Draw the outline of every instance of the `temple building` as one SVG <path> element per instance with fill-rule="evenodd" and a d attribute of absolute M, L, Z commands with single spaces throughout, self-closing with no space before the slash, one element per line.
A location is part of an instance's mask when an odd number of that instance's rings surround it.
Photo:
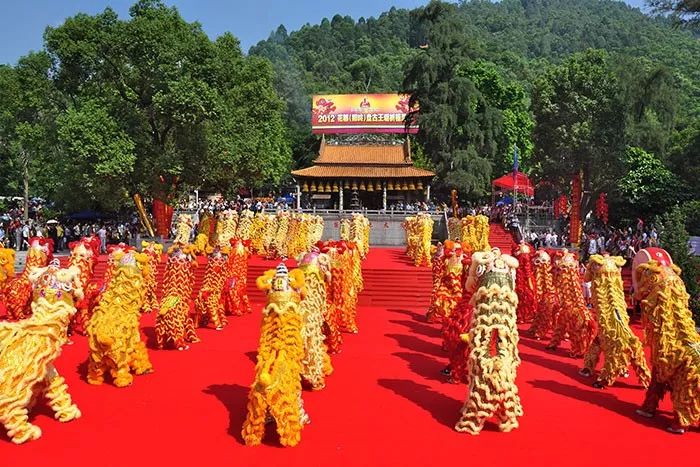
<path fill-rule="evenodd" d="M 357 209 L 386 210 L 387 206 L 401 202 L 405 204 L 420 201 L 430 201 L 430 183 L 435 174 L 430 171 L 415 167 L 411 157 L 410 137 L 384 137 L 364 135 L 346 135 L 327 139 L 323 134 L 318 155 L 312 167 L 292 171 L 296 183 L 298 207 L 311 207 L 342 210 Z"/>

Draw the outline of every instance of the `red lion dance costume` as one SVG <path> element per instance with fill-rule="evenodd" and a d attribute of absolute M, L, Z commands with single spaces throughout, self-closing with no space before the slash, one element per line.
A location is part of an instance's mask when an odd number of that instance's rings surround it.
<path fill-rule="evenodd" d="M 435 313 L 435 304 L 437 297 L 437 292 L 441 284 L 445 268 L 445 247 L 443 243 L 438 243 L 435 249 L 432 259 L 432 285 L 429 309 L 426 315 L 427 319 Z"/>
<path fill-rule="evenodd" d="M 207 247 L 209 252 L 207 265 L 202 285 L 195 301 L 195 327 L 204 326 L 210 323 L 214 326 L 216 330 L 221 330 L 228 323 L 225 315 L 222 294 L 227 273 L 228 254 L 228 249 L 222 249 L 218 247 L 213 248 Z"/>
<path fill-rule="evenodd" d="M 240 316 L 251 313 L 251 309 L 247 292 L 248 261 L 250 252 L 250 240 L 232 239 L 230 241 L 231 248 L 229 254 L 226 272 L 226 280 L 224 285 L 222 297 L 224 305 L 224 310 L 227 315 Z"/>
<path fill-rule="evenodd" d="M 428 322 L 435 323 L 442 323 L 449 317 L 457 303 L 461 299 L 462 293 L 462 287 L 463 259 L 461 245 L 448 240 L 445 243 L 445 266 L 440 285 L 436 293 L 433 312 L 427 316 Z"/>
<path fill-rule="evenodd" d="M 300 301 L 303 294 L 304 274 L 298 270 L 288 271 L 284 264 L 280 264 L 276 270 L 268 271 L 257 280 L 258 287 L 268 291 L 268 302 L 263 311 L 263 318 L 254 380 L 249 393 L 247 407 L 247 415 L 242 428 L 242 436 L 247 446 L 255 446 L 260 444 L 265 433 L 265 425 L 268 420 L 274 421 L 282 446 L 296 446 L 301 439 L 301 429 L 310 421 L 303 408 L 301 377 L 304 348 L 302 333 L 303 321 L 300 309 Z"/>
<path fill-rule="evenodd" d="M 331 280 L 328 289 L 327 299 L 328 301 L 327 313 L 324 324 L 324 332 L 329 353 L 333 354 L 340 353 L 343 341 L 341 330 L 342 315 L 345 308 L 345 303 L 347 299 L 346 282 L 351 279 L 349 276 L 350 271 L 346 266 L 344 259 L 345 251 L 345 245 L 340 242 L 329 241 L 322 245 L 322 252 L 329 256 L 331 264 Z"/>
<path fill-rule="evenodd" d="M 618 376 L 627 376 L 627 368 L 631 364 L 643 386 L 647 388 L 651 377 L 647 366 L 641 342 L 630 328 L 621 274 L 621 266 L 626 262 L 622 257 L 605 255 L 592 255 L 589 261 L 584 280 L 592 282 L 592 301 L 597 315 L 598 335 L 585 356 L 584 367 L 580 372 L 583 376 L 591 376 L 602 354 L 604 358 L 604 364 L 597 379 L 593 384 L 594 387 L 601 388 L 613 384 Z"/>
<path fill-rule="evenodd" d="M 579 264 L 573 253 L 564 250 L 562 254 L 555 260 L 554 275 L 554 284 L 559 297 L 559 310 L 557 314 L 557 320 L 552 339 L 546 348 L 550 350 L 555 350 L 567 335 L 570 341 L 570 347 L 569 354 L 576 359 L 584 356 L 590 347 L 596 335 L 597 329 L 595 319 L 585 303 L 579 270 Z"/>
<path fill-rule="evenodd" d="M 189 348 L 189 343 L 195 343 L 200 341 L 196 334 L 194 323 L 190 315 L 196 258 L 193 253 L 191 245 L 174 244 L 169 250 L 163 284 L 163 297 L 158 316 L 156 317 L 155 328 L 157 346 L 161 349 L 168 343 L 172 343 L 173 347 L 179 350 L 185 350 Z"/>
<path fill-rule="evenodd" d="M 25 267 L 21 274 L 13 279 L 6 287 L 5 296 L 8 320 L 19 320 L 27 318 L 31 313 L 32 286 L 29 277 L 34 268 L 42 268 L 47 266 L 53 258 L 53 240 L 41 237 L 33 237 L 29 239 L 29 250 L 27 254 Z"/>
<path fill-rule="evenodd" d="M 547 334 L 553 327 L 556 320 L 556 314 L 558 306 L 554 290 L 551 259 L 548 253 L 543 249 L 539 249 L 535 254 L 532 260 L 535 276 L 537 309 L 531 326 L 527 332 L 539 340 L 545 338 Z"/>
<path fill-rule="evenodd" d="M 674 264 L 666 251 L 656 248 L 640 250 L 635 257 L 633 267 L 633 279 L 636 299 L 641 301 L 642 318 L 647 342 L 651 348 L 652 378 L 643 405 L 636 413 L 650 418 L 655 415 L 660 401 L 668 391 L 673 405 L 674 420 L 667 430 L 680 435 L 689 427 L 700 425 L 700 336 L 697 331 L 688 304 L 689 296 L 680 275 L 680 269 Z"/>
<path fill-rule="evenodd" d="M 537 309 L 535 279 L 532 266 L 532 261 L 534 253 L 533 247 L 525 242 L 513 246 L 512 255 L 518 260 L 519 266 L 516 273 L 516 292 L 518 296 L 518 307 L 517 311 L 518 323 L 529 323 L 534 319 Z"/>
<path fill-rule="evenodd" d="M 467 383 L 468 371 L 467 365 L 470 349 L 467 343 L 463 338 L 464 334 L 469 332 L 469 328 L 473 313 L 473 305 L 471 301 L 474 292 L 466 287 L 471 259 L 471 255 L 466 252 L 463 255 L 463 271 L 462 276 L 463 292 L 461 298 L 446 321 L 442 331 L 443 339 L 443 348 L 447 352 L 449 360 L 449 364 L 443 371 L 444 374 L 449 376 L 449 381 L 455 383 Z"/>
<path fill-rule="evenodd" d="M 73 329 L 80 334 L 84 335 L 86 326 L 89 321 L 92 311 L 95 305 L 95 300 L 99 292 L 98 285 L 92 281 L 93 277 L 93 271 L 99 255 L 100 241 L 98 237 L 94 236 L 80 238 L 80 240 L 69 244 L 70 252 L 69 266 L 76 267 L 80 271 L 79 278 L 81 287 L 84 293 L 84 298 L 76 303 L 76 307 L 78 311 L 73 320 Z"/>

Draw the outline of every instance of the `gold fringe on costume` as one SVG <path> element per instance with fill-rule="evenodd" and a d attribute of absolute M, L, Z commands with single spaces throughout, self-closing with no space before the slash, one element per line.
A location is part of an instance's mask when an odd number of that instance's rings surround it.
<path fill-rule="evenodd" d="M 553 336 L 547 347 L 550 351 L 556 349 L 568 335 L 570 342 L 569 354 L 575 358 L 581 358 L 586 354 L 596 336 L 597 328 L 595 318 L 586 305 L 583 295 L 581 276 L 579 272 L 579 264 L 574 255 L 565 249 L 562 255 L 555 261 L 554 276 L 554 285 L 558 295 L 559 308 Z"/>
<path fill-rule="evenodd" d="M 584 371 L 592 374 L 602 354 L 604 358 L 604 364 L 596 381 L 595 386 L 607 386 L 613 384 L 617 377 L 626 373 L 630 362 L 643 387 L 648 387 L 650 380 L 650 373 L 647 366 L 641 342 L 630 328 L 621 274 L 621 268 L 625 260 L 619 256 L 593 255 L 589 261 L 584 280 L 592 282 L 592 302 L 596 313 L 598 334 L 584 358 Z"/>
<path fill-rule="evenodd" d="M 218 247 L 210 251 L 202 285 L 195 301 L 195 327 L 205 326 L 210 323 L 218 330 L 222 329 L 228 322 L 225 314 L 222 296 L 223 291 L 228 269 L 227 265 L 228 261 L 227 253 L 228 249 L 221 250 Z"/>
<path fill-rule="evenodd" d="M 275 271 L 269 271 L 259 278 L 257 282 L 258 287 L 268 291 L 268 302 L 263 311 L 263 319 L 254 381 L 249 394 L 247 406 L 247 415 L 242 428 L 242 436 L 246 445 L 253 446 L 260 444 L 265 432 L 265 426 L 268 415 L 275 421 L 281 444 L 285 446 L 295 446 L 300 441 L 303 424 L 308 423 L 308 417 L 304 411 L 301 393 L 301 381 L 302 361 L 304 357 L 304 345 L 302 337 L 302 317 L 299 306 L 300 298 L 299 290 L 304 287 L 304 277 L 301 271 L 295 270 L 288 274 L 286 268 L 282 263 Z"/>
<path fill-rule="evenodd" d="M 522 416 L 523 412 L 515 382 L 517 368 L 520 362 L 517 346 L 519 338 L 516 322 L 517 296 L 514 290 L 515 284 L 515 271 L 518 266 L 517 260 L 495 249 L 488 252 L 478 252 L 473 255 L 467 283 L 467 290 L 477 289 L 472 299 L 474 306 L 472 321 L 468 335 L 464 336 L 471 348 L 468 363 L 468 396 L 461 412 L 461 417 L 454 428 L 458 431 L 479 434 L 487 420 L 492 417 L 497 417 L 499 430 L 506 432 L 518 428 L 518 417 Z"/>
<path fill-rule="evenodd" d="M 539 249 L 532 259 L 532 263 L 535 277 L 536 295 L 536 311 L 531 326 L 528 331 L 529 334 L 538 339 L 543 339 L 554 326 L 558 309 L 558 304 L 553 283 L 553 279 L 551 259 L 548 253 L 544 249 Z"/>
<path fill-rule="evenodd" d="M 0 422 L 7 431 L 8 436 L 16 445 L 41 437 L 41 429 L 28 421 L 28 412 L 37 398 L 43 396 L 47 399 L 56 419 L 64 423 L 79 418 L 82 414 L 70 397 L 64 380 L 55 369 L 54 362 L 60 354 L 62 345 L 67 341 L 67 328 L 72 317 L 76 312 L 74 298 L 82 298 L 82 291 L 79 287 L 78 268 L 60 269 L 54 264 L 46 268 L 35 268 L 28 278 L 35 287 L 31 317 L 16 323 L 6 322 L 0 323 Z"/>
<path fill-rule="evenodd" d="M 700 336 L 697 331 L 688 304 L 689 296 L 680 275 L 680 269 L 674 265 L 663 265 L 656 261 L 650 261 L 638 266 L 635 272 L 637 287 L 635 293 L 636 298 L 641 301 L 641 308 L 647 344 L 651 347 L 652 379 L 641 410 L 650 416 L 655 414 L 659 403 L 667 391 L 670 393 L 675 419 L 676 429 L 700 425 Z"/>
<path fill-rule="evenodd" d="M 150 276 L 149 267 L 149 258 L 147 254 L 116 252 L 114 256 L 117 266 L 112 278 L 101 298 L 87 326 L 88 342 L 90 350 L 88 364 L 87 379 L 90 384 L 98 385 L 103 383 L 105 373 L 109 373 L 116 387 L 125 387 L 133 382 L 132 372 L 138 375 L 149 373 L 153 371 L 145 344 L 141 338 L 139 326 L 141 313 L 147 310 L 145 299 L 148 293 L 146 278 Z"/>

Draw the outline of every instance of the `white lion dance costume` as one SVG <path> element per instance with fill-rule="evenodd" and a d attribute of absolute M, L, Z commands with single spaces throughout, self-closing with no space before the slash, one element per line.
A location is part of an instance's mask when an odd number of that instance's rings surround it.
<path fill-rule="evenodd" d="M 523 413 L 515 381 L 517 368 L 520 362 L 517 346 L 519 338 L 516 323 L 517 296 L 515 292 L 515 272 L 518 266 L 517 260 L 509 255 L 502 255 L 497 248 L 487 252 L 477 252 L 472 257 L 467 287 L 469 291 L 477 288 L 472 299 L 474 306 L 473 315 L 469 333 L 463 336 L 471 349 L 468 360 L 468 396 L 461 412 L 461 417 L 454 428 L 458 431 L 478 435 L 488 419 L 495 416 L 498 420 L 499 431 L 508 432 L 518 427 L 518 419 Z"/>
<path fill-rule="evenodd" d="M 5 428 L 10 439 L 17 445 L 41 437 L 41 429 L 28 421 L 28 412 L 38 397 L 45 396 L 57 420 L 66 422 L 79 418 L 82 414 L 70 398 L 64 378 L 59 375 L 53 364 L 60 354 L 62 345 L 67 342 L 67 328 L 76 311 L 74 300 L 82 298 L 79 279 L 80 272 L 77 268 L 59 269 L 57 260 L 46 268 L 35 268 L 28 276 L 34 288 L 33 300 L 31 304 L 32 316 L 17 323 L 6 322 L 0 323 L 0 422 Z"/>
<path fill-rule="evenodd" d="M 680 275 L 680 269 L 674 264 L 666 251 L 656 248 L 643 249 L 635 256 L 633 268 L 633 279 L 636 299 L 641 300 L 641 306 L 643 321 L 647 342 L 651 348 L 652 378 L 643 405 L 636 413 L 646 417 L 653 417 L 661 400 L 667 391 L 670 394 L 674 415 L 674 422 L 667 430 L 681 435 L 688 427 L 700 425 L 700 336 L 696 330 L 688 304 L 689 296 Z"/>

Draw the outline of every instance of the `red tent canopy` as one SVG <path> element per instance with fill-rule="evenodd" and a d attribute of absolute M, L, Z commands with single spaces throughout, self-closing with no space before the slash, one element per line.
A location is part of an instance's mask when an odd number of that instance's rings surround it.
<path fill-rule="evenodd" d="M 513 191 L 515 187 L 517 192 L 522 193 L 528 196 L 534 196 L 534 186 L 528 177 L 524 173 L 517 171 L 514 176 L 512 173 L 507 174 L 492 181 L 492 186 L 496 188 L 503 189 L 509 191 Z"/>

